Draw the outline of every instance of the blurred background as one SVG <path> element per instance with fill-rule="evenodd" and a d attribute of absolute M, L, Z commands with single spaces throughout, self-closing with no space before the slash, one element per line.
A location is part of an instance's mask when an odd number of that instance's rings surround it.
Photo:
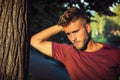
<path fill-rule="evenodd" d="M 110 45 L 115 46 L 120 48 L 120 1 L 118 0 L 78 0 L 30 0 L 29 5 L 30 3 L 29 9 L 30 7 L 30 16 L 29 14 L 30 20 L 30 34 L 31 36 L 38 32 L 51 26 L 57 24 L 58 20 L 60 16 L 64 11 L 72 6 L 75 6 L 87 12 L 89 17 L 91 18 L 91 22 L 92 30 L 91 34 L 92 38 L 96 41 L 105 43 Z M 35 49 L 31 46 L 30 47 L 30 51 L 29 76 L 29 80 L 69 80 L 69 76 L 64 65 L 60 62 L 45 55 Z M 50 40 L 62 43 L 70 43 L 67 38 L 63 31 L 60 33 L 50 38 Z"/>

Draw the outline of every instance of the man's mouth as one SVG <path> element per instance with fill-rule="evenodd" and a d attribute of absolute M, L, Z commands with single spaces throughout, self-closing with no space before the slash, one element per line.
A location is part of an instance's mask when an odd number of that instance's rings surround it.
<path fill-rule="evenodd" d="M 75 47 L 76 46 L 80 44 L 79 43 L 82 41 L 78 41 L 74 42 Z"/>

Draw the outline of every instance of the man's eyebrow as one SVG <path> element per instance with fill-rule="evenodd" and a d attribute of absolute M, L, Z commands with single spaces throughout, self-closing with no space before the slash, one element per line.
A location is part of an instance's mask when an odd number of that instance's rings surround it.
<path fill-rule="evenodd" d="M 81 28 L 78 29 L 71 32 L 72 33 L 78 32 L 80 29 Z M 71 33 L 69 32 L 64 33 L 67 35 L 68 35 Z"/>
<path fill-rule="evenodd" d="M 71 34 L 69 33 L 71 32 L 68 32 L 64 34 L 68 35 Z"/>
<path fill-rule="evenodd" d="M 74 30 L 72 33 L 78 32 L 80 29 L 76 29 L 78 30 Z"/>

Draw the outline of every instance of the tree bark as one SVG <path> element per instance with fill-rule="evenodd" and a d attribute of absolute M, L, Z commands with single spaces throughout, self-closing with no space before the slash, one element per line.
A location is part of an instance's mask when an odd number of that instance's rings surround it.
<path fill-rule="evenodd" d="M 0 0 L 0 80 L 27 80 L 28 66 L 28 39 L 27 34 L 28 36 L 27 19 L 27 0 Z"/>

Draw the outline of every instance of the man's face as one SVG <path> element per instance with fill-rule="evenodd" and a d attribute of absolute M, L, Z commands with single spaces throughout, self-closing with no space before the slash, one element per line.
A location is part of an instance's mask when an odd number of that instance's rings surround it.
<path fill-rule="evenodd" d="M 86 24 L 82 22 L 84 21 L 80 20 L 75 20 L 77 21 L 72 22 L 68 25 L 64 27 L 64 30 L 68 38 L 77 49 L 83 49 L 85 46 L 87 42 L 89 37 L 88 33 L 90 32 L 90 24 Z"/>

